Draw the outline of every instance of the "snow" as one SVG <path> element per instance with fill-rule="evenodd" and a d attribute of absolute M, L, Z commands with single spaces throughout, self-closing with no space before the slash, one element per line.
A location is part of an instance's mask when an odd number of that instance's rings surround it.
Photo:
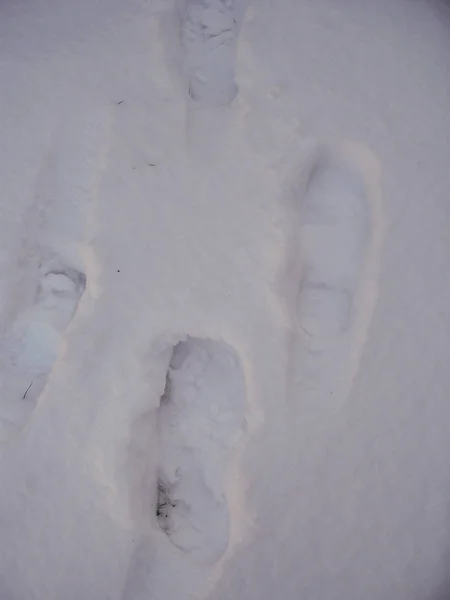
<path fill-rule="evenodd" d="M 0 374 L 0 594 L 1 600 L 182 600 L 191 598 L 306 599 L 445 599 L 449 594 L 448 353 L 447 323 L 450 292 L 448 176 L 450 73 L 449 10 L 445 3 L 398 0 L 372 2 L 193 0 L 179 1 L 25 0 L 0 6 L 1 133 Z"/>

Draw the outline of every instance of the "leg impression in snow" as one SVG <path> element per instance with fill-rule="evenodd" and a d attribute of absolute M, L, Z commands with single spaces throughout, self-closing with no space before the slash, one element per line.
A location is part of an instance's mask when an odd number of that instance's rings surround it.
<path fill-rule="evenodd" d="M 230 520 L 232 516 L 227 498 L 227 476 L 232 462 L 235 449 L 246 427 L 245 414 L 245 387 L 243 371 L 236 353 L 231 347 L 221 342 L 203 339 L 189 338 L 175 347 L 167 376 L 166 390 L 161 400 L 158 423 L 159 435 L 159 479 L 156 515 L 161 528 L 176 547 L 183 551 L 196 562 L 203 565 L 214 565 L 226 551 L 229 541 Z"/>
<path fill-rule="evenodd" d="M 235 70 L 237 43 L 238 36 L 248 0 L 185 0 L 181 12 L 181 35 L 184 65 L 185 73 L 188 81 L 189 93 L 192 99 L 205 106 L 221 106 L 230 104 L 238 93 L 238 87 L 235 81 Z"/>
<path fill-rule="evenodd" d="M 376 162 L 366 149 L 355 145 L 349 145 L 336 153 L 326 148 L 321 151 L 309 177 L 305 193 L 298 202 L 300 228 L 297 237 L 297 253 L 301 262 L 301 273 L 296 304 L 296 318 L 301 337 L 294 361 L 294 379 L 308 385 L 310 389 L 323 390 L 336 401 L 345 397 L 356 371 L 375 303 L 381 238 L 381 216 Z"/>

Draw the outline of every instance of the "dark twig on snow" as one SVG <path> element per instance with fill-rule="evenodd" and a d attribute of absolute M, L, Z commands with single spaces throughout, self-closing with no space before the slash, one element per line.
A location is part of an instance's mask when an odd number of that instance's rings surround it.
<path fill-rule="evenodd" d="M 33 383 L 32 381 L 23 395 L 22 398 L 22 400 L 25 400 L 28 392 L 30 389 Z"/>

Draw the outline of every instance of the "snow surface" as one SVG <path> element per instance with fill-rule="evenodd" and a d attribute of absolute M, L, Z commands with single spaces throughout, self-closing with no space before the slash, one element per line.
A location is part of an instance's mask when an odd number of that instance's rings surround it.
<path fill-rule="evenodd" d="M 450 10 L 446 2 L 394 0 L 333 2 L 329 0 L 120 0 L 9 0 L 0 5 L 1 142 L 0 372 L 0 600 L 161 600 L 208 599 L 403 600 L 444 600 L 450 596 L 449 439 L 448 431 L 450 264 L 448 257 L 450 122 Z"/>

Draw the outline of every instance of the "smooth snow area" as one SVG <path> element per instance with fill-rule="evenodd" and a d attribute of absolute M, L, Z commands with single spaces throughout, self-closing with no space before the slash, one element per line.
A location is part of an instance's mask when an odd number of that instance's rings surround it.
<path fill-rule="evenodd" d="M 273 600 L 446 600 L 450 594 L 450 441 L 449 430 L 450 206 L 450 8 L 445 1 L 219 0 L 5 0 L 0 7 L 0 173 L 0 600 Z"/>

